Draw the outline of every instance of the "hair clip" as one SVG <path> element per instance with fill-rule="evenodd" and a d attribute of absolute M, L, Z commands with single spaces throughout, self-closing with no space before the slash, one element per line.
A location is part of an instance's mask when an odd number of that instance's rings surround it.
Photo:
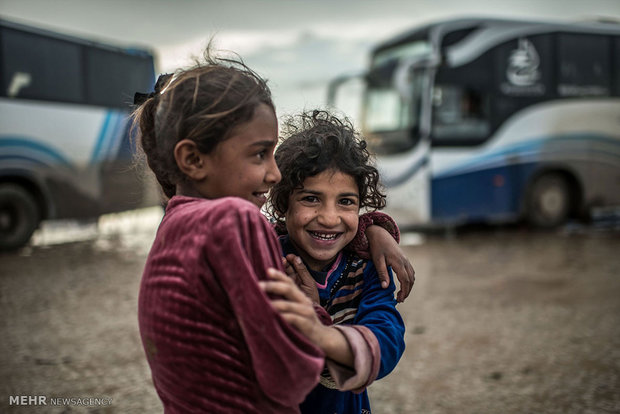
<path fill-rule="evenodd" d="M 174 75 L 169 73 L 167 74 L 163 74 L 159 76 L 155 84 L 154 88 L 154 92 L 148 93 L 144 93 L 136 92 L 134 95 L 134 105 L 140 106 L 149 99 L 155 97 L 156 95 L 161 93 L 164 88 L 168 83 L 169 79 Z"/>
<path fill-rule="evenodd" d="M 144 93 L 136 92 L 134 95 L 134 99 L 133 101 L 134 105 L 140 106 L 141 105 L 149 99 L 155 95 L 155 92 L 146 94 Z"/>

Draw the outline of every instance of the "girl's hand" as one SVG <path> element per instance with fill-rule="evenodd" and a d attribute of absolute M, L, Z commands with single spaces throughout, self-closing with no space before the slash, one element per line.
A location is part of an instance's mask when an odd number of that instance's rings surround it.
<path fill-rule="evenodd" d="M 284 263 L 287 275 L 292 278 L 300 289 L 305 293 L 307 297 L 311 299 L 313 303 L 320 304 L 320 301 L 316 282 L 307 269 L 307 268 L 303 263 L 300 257 L 293 254 L 288 254 L 284 260 Z"/>
<path fill-rule="evenodd" d="M 275 296 L 271 301 L 272 306 L 285 320 L 308 338 L 312 342 L 316 345 L 321 344 L 324 334 L 324 327 L 318 318 L 314 309 L 311 299 L 306 296 L 297 286 L 293 280 L 285 274 L 273 268 L 268 268 L 267 273 L 269 280 L 259 281 L 259 286 L 271 297 Z"/>
<path fill-rule="evenodd" d="M 376 225 L 371 225 L 366 230 L 366 236 L 368 240 L 370 254 L 376 268 L 383 288 L 387 288 L 389 284 L 389 276 L 387 266 L 391 266 L 397 277 L 400 283 L 400 290 L 397 295 L 397 301 L 402 302 L 407 298 L 413 287 L 415 280 L 415 272 L 410 262 L 390 233 L 381 227 Z"/>
<path fill-rule="evenodd" d="M 354 367 L 354 356 L 351 348 L 344 334 L 332 326 L 326 326 L 321 323 L 316 314 L 312 302 L 296 285 L 289 276 L 270 267 L 267 271 L 270 280 L 264 281 L 259 281 L 259 285 L 268 295 L 277 295 L 277 299 L 271 299 L 272 306 L 286 321 L 308 338 L 311 342 L 324 351 L 327 357 L 343 365 L 350 367 Z"/>

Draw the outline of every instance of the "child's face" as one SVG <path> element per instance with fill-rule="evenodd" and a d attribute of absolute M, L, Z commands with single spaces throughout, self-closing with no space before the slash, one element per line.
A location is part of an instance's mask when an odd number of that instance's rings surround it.
<path fill-rule="evenodd" d="M 261 208 L 265 202 L 268 190 L 282 178 L 274 158 L 274 151 L 277 141 L 278 126 L 274 111 L 267 104 L 260 104 L 255 110 L 253 118 L 248 122 L 237 127 L 230 138 L 218 144 L 214 150 L 205 156 L 208 171 L 207 178 L 197 186 L 198 191 L 206 198 L 219 198 L 229 196 L 235 196 L 248 200 Z"/>
<path fill-rule="evenodd" d="M 323 270 L 356 235 L 358 226 L 359 204 L 359 191 L 356 183 L 352 176 L 333 170 L 327 170 L 312 177 L 307 178 L 303 183 L 303 189 L 295 190 L 289 197 L 289 207 L 285 216 L 288 233 L 300 255 L 312 270 Z"/>

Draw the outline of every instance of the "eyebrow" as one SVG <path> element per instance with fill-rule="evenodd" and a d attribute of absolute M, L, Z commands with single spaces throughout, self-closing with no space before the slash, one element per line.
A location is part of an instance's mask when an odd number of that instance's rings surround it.
<path fill-rule="evenodd" d="M 323 194 L 321 192 L 309 189 L 301 189 L 296 191 L 299 193 L 305 193 L 313 195 L 319 195 Z M 341 193 L 337 195 L 340 197 L 354 197 L 359 198 L 359 194 L 358 193 L 350 192 L 344 192 L 346 193 Z"/>
<path fill-rule="evenodd" d="M 250 146 L 253 147 L 265 147 L 274 146 L 277 142 L 277 140 L 262 140 L 264 141 L 259 141 L 251 143 Z"/>

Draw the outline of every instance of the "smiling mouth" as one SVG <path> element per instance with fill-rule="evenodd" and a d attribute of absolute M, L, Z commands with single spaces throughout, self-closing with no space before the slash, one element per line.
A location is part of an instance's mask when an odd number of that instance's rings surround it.
<path fill-rule="evenodd" d="M 331 241 L 336 239 L 343 233 L 327 233 L 311 231 L 307 231 L 311 236 L 312 237 L 318 240 L 327 241 Z"/>

